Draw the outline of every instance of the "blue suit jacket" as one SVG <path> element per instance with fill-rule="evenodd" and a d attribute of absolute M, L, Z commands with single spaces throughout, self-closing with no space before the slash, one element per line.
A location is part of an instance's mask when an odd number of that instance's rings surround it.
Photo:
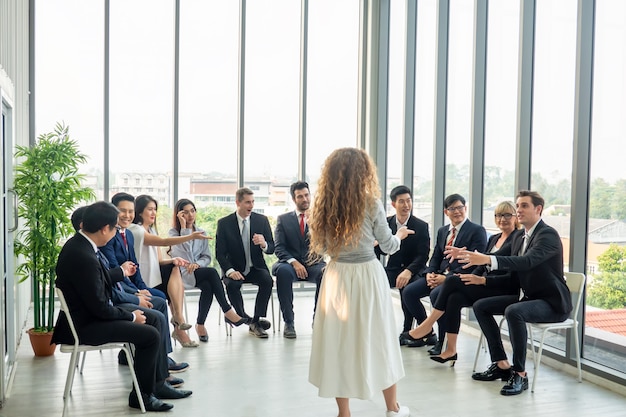
<path fill-rule="evenodd" d="M 447 225 L 439 228 L 435 247 L 428 266 L 424 271 L 425 274 L 429 272 L 443 273 L 448 268 L 450 272 L 463 273 L 469 272 L 462 268 L 464 264 L 460 264 L 455 259 L 451 264 L 443 253 L 445 249 L 446 241 L 451 226 Z M 468 218 L 459 231 L 454 244 L 455 247 L 465 247 L 470 251 L 476 251 L 484 253 L 487 245 L 487 235 L 483 226 L 473 223 Z"/>
<path fill-rule="evenodd" d="M 134 276 L 126 277 L 121 283 L 125 291 L 134 294 L 140 290 L 149 289 L 149 288 L 142 279 L 138 261 L 137 260 L 134 250 L 134 236 L 127 228 L 125 232 L 128 245 L 128 250 L 126 249 L 119 231 L 116 234 L 105 246 L 100 248 L 101 252 L 105 255 L 109 262 L 111 268 L 117 267 L 127 261 L 131 261 L 137 265 L 137 270 Z"/>
<path fill-rule="evenodd" d="M 289 259 L 294 258 L 303 265 L 307 265 L 309 254 L 309 243 L 308 225 L 305 225 L 305 232 L 304 237 L 300 232 L 300 226 L 296 211 L 294 211 L 278 215 L 275 231 L 275 253 L 279 262 L 286 263 Z M 274 273 L 277 262 L 272 269 Z"/>

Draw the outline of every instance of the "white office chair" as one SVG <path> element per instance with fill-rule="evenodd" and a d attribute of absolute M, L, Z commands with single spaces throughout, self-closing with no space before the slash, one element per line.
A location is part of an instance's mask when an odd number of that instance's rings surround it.
<path fill-rule="evenodd" d="M 63 416 L 65 416 L 68 398 L 72 388 L 75 372 L 76 374 L 77 362 L 81 352 L 83 354 L 83 364 L 84 362 L 84 353 L 91 351 L 99 351 L 107 349 L 121 349 L 125 352 L 129 365 L 130 371 L 142 414 L 146 412 L 138 382 L 133 366 L 133 359 L 131 353 L 130 344 L 125 342 L 109 343 L 94 346 L 90 345 L 81 345 L 76 330 L 65 299 L 62 290 L 56 287 L 56 293 L 59 299 L 61 306 L 61 310 L 65 312 L 75 343 L 73 345 L 65 344 L 60 345 L 60 351 L 66 353 L 71 353 L 71 357 L 67 375 L 63 398 L 64 400 Z M 82 375 L 82 365 L 81 370 Z"/>
<path fill-rule="evenodd" d="M 272 329 L 273 333 L 276 333 L 275 317 L 274 308 L 274 279 L 273 279 L 271 296 L 270 297 L 270 306 L 272 318 Z M 232 336 L 232 327 L 226 323 L 225 330 L 227 336 Z M 258 288 L 257 286 L 251 283 L 246 282 L 242 284 L 242 288 L 241 290 L 243 295 L 244 290 L 244 286 L 252 286 Z M 220 308 L 220 319 L 223 314 Z"/>
<path fill-rule="evenodd" d="M 550 323 L 527 323 L 528 335 L 531 347 L 531 354 L 534 365 L 534 374 L 531 388 L 531 392 L 534 392 L 540 362 L 543 351 L 544 341 L 547 332 L 551 330 L 566 329 L 571 329 L 573 332 L 576 351 L 576 355 L 578 374 L 578 381 L 582 382 L 581 356 L 580 351 L 579 323 L 578 317 L 582 301 L 586 278 L 584 274 L 572 272 L 565 272 L 566 282 L 571 294 L 573 308 L 569 318 L 562 322 Z M 481 331 L 481 333 L 475 357 L 473 369 L 475 372 L 479 353 L 485 342 L 484 335 Z M 537 352 L 535 352 L 533 330 L 541 331 L 541 336 Z M 500 330 L 501 331 L 506 318 L 502 317 L 499 324 Z"/>
<path fill-rule="evenodd" d="M 566 282 L 571 294 L 573 309 L 569 317 L 565 321 L 554 323 L 529 323 L 528 327 L 529 331 L 529 337 L 531 341 L 531 348 L 533 352 L 535 368 L 530 392 L 534 392 L 535 385 L 542 355 L 545 337 L 548 331 L 562 329 L 571 329 L 574 336 L 578 374 L 578 381 L 582 382 L 581 356 L 580 349 L 579 323 L 578 316 L 582 302 L 586 278 L 585 274 L 573 272 L 565 272 Z M 535 354 L 533 339 L 533 329 L 541 331 L 541 336 L 537 352 Z"/>

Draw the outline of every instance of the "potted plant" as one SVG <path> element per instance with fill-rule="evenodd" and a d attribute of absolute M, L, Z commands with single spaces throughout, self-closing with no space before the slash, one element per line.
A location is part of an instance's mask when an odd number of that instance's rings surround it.
<path fill-rule="evenodd" d="M 28 331 L 36 356 L 52 355 L 56 346 L 49 346 L 53 328 L 55 307 L 54 300 L 55 267 L 63 240 L 74 232 L 70 219 L 71 212 L 78 203 L 94 198 L 94 191 L 80 184 L 85 176 L 78 174 L 79 165 L 86 162 L 86 156 L 80 153 L 76 142 L 70 139 L 67 125 L 57 124 L 53 132 L 40 135 L 33 147 L 17 146 L 15 156 L 19 162 L 15 170 L 14 189 L 18 197 L 18 214 L 25 221 L 15 240 L 15 254 L 24 256 L 16 271 L 21 276 L 20 283 L 31 277 L 34 320 L 34 327 Z M 42 343 L 50 352 L 40 352 L 36 350 L 32 340 L 39 335 L 45 335 L 48 339 Z"/>

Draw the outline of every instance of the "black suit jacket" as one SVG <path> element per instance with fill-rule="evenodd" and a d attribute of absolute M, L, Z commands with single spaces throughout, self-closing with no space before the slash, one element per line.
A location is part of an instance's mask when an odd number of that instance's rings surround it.
<path fill-rule="evenodd" d="M 242 240 L 236 213 L 232 213 L 218 221 L 216 233 L 216 257 L 224 275 L 231 268 L 241 273 L 245 270 L 246 262 Z M 250 218 L 250 239 L 255 233 L 263 235 L 268 246 L 265 253 L 270 254 L 274 253 L 274 242 L 269 222 L 266 216 L 252 212 Z M 253 267 L 268 270 L 264 257 L 264 253 L 260 246 L 253 244 L 251 240 L 250 244 L 250 251 Z"/>
<path fill-rule="evenodd" d="M 389 257 L 387 264 L 386 269 L 400 272 L 405 269 L 410 270 L 413 275 L 421 275 L 426 266 L 430 250 L 430 238 L 428 224 L 415 216 L 411 215 L 407 222 L 407 228 L 416 232 L 406 237 L 402 242 L 399 250 Z M 397 232 L 396 215 L 388 216 L 387 220 L 390 228 L 394 234 Z M 378 256 L 386 254 L 376 245 L 375 251 Z"/>
<path fill-rule="evenodd" d="M 431 272 L 442 273 L 447 269 L 452 273 L 466 273 L 467 271 L 462 268 L 464 264 L 459 264 L 458 260 L 455 260 L 450 263 L 444 254 L 447 237 L 451 226 L 448 225 L 438 228 L 436 244 L 428 266 L 425 270 L 424 274 Z M 484 253 L 487 245 L 487 237 L 485 229 L 480 225 L 473 223 L 468 218 L 458 232 L 454 245 L 456 247 L 465 247 L 470 251 L 476 251 Z"/>
<path fill-rule="evenodd" d="M 82 235 L 78 233 L 66 242 L 59 255 L 56 268 L 56 286 L 62 290 L 64 294 L 78 333 L 80 334 L 83 327 L 96 321 L 121 320 L 133 321 L 133 314 L 109 303 L 112 292 L 112 282 L 108 272 L 100 262 L 90 242 Z M 56 343 L 70 344 L 74 342 L 65 313 L 61 311 L 56 323 L 52 341 Z"/>
<path fill-rule="evenodd" d="M 305 232 L 304 236 L 301 234 L 299 220 L 296 212 L 292 211 L 278 216 L 274 235 L 275 237 L 275 251 L 278 261 L 272 268 L 273 272 L 279 262 L 286 263 L 288 260 L 293 258 L 305 266 L 310 262 L 309 257 L 309 247 L 310 243 L 308 231 L 308 225 L 305 225 Z"/>
<path fill-rule="evenodd" d="M 499 270 L 494 270 L 488 271 L 486 267 L 481 265 L 475 268 L 472 273 L 486 278 L 485 286 L 489 288 L 499 288 L 503 290 L 503 293 L 512 294 L 519 293 L 520 286 L 518 278 L 516 274 L 512 274 L 511 271 Z M 502 233 L 498 233 L 489 237 L 485 254 L 491 253 Z M 523 236 L 524 232 L 522 229 L 516 229 L 507 238 L 501 248 L 510 243 L 519 235 Z"/>
<path fill-rule="evenodd" d="M 510 243 L 503 246 L 500 251 L 495 253 L 499 270 L 510 271 L 518 277 L 525 299 L 542 299 L 547 301 L 557 313 L 569 313 L 572 309 L 571 296 L 564 279 L 563 262 L 563 250 L 561 240 L 557 231 L 540 220 L 528 242 L 524 255 L 517 256 L 523 246 L 524 234 L 518 234 Z"/>

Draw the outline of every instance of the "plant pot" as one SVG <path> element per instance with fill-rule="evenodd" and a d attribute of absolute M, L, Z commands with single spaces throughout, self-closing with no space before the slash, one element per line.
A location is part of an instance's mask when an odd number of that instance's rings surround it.
<path fill-rule="evenodd" d="M 53 355 L 56 349 L 56 344 L 50 344 L 53 332 L 37 332 L 32 328 L 27 331 L 35 356 L 49 356 Z"/>

